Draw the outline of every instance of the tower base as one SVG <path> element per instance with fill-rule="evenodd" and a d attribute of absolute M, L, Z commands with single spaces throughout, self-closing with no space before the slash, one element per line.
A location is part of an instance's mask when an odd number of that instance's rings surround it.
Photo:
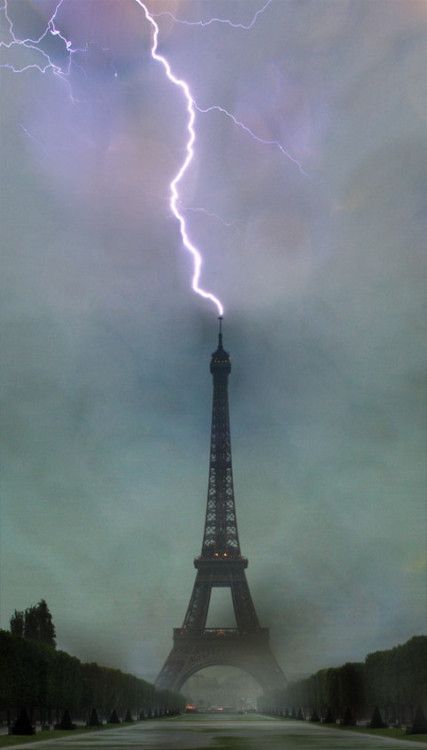
<path fill-rule="evenodd" d="M 186 680 L 193 674 L 206 667 L 219 665 L 237 667 L 249 673 L 265 691 L 284 688 L 286 682 L 284 675 L 270 648 L 268 628 L 260 628 L 251 632 L 243 633 L 236 629 L 226 628 L 207 628 L 200 632 L 188 630 L 184 628 L 175 628 L 174 633 L 174 645 L 156 681 L 156 688 L 179 691 Z"/>

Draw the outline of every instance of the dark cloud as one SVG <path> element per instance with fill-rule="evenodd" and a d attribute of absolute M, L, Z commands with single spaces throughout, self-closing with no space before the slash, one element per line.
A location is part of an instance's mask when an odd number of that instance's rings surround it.
<path fill-rule="evenodd" d="M 164 48 L 180 75 L 188 76 L 201 105 L 226 105 L 265 138 L 281 139 L 305 168 L 307 178 L 275 147 L 258 145 L 216 112 L 198 117 L 200 149 L 182 193 L 185 206 L 208 209 L 230 225 L 199 212 L 189 215 L 193 236 L 205 251 L 204 283 L 226 303 L 226 343 L 234 358 L 230 387 L 236 496 L 242 547 L 250 562 L 248 575 L 261 620 L 271 626 L 277 656 L 290 676 L 366 654 L 420 632 L 425 618 L 425 357 L 423 353 L 425 242 L 425 75 L 425 9 L 418 2 L 273 2 L 250 33 L 214 26 L 202 30 L 163 23 Z M 61 645 L 77 655 L 153 677 L 171 645 L 171 627 L 181 624 L 193 582 L 192 558 L 200 548 L 206 494 L 211 388 L 208 365 L 215 338 L 215 313 L 190 291 L 190 265 L 167 207 L 167 186 L 182 155 L 185 114 L 180 97 L 165 83 L 161 69 L 149 62 L 147 24 L 135 3 L 104 3 L 105 14 L 93 16 L 95 4 L 63 2 L 64 23 L 77 44 L 92 46 L 73 77 L 79 102 L 72 105 L 60 80 L 32 72 L 18 77 L 2 70 L 2 308 L 3 336 L 2 627 L 12 611 L 46 597 L 53 612 Z M 248 4 L 211 2 L 173 4 L 181 17 L 248 12 Z"/>

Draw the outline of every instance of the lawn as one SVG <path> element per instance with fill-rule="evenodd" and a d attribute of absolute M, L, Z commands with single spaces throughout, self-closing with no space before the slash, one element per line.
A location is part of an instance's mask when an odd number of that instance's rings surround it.
<path fill-rule="evenodd" d="M 400 729 L 386 728 L 378 729 L 374 729 L 367 727 L 362 727 L 356 726 L 350 727 L 334 724 L 325 724 L 324 726 L 345 731 L 355 732 L 365 734 L 381 736 L 404 740 L 423 742 L 427 742 L 427 734 L 417 734 L 407 735 L 404 730 Z"/>
<path fill-rule="evenodd" d="M 15 745 L 20 745 L 26 743 L 32 743 L 44 740 L 50 740 L 62 737 L 82 734 L 116 728 L 123 726 L 129 726 L 129 723 L 124 723 L 120 724 L 104 724 L 99 727 L 93 727 L 77 726 L 75 730 L 43 730 L 33 735 L 0 735 L 0 748 L 7 747 L 12 747 Z"/>

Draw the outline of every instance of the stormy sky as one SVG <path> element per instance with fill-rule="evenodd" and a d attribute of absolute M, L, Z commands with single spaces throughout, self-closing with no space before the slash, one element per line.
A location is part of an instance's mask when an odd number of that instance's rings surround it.
<path fill-rule="evenodd" d="M 160 17 L 160 50 L 191 86 L 199 107 L 224 106 L 262 138 L 281 142 L 303 170 L 274 146 L 260 145 L 218 112 L 197 115 L 197 153 L 181 193 L 192 237 L 204 254 L 203 282 L 225 305 L 225 343 L 233 358 L 230 393 L 235 488 L 241 547 L 249 560 L 248 579 L 262 625 L 270 625 L 275 652 L 288 678 L 354 659 L 421 633 L 425 619 L 426 515 L 425 293 L 427 70 L 427 5 L 416 0 L 273 0 L 250 31 L 215 23 L 202 27 L 175 23 L 167 16 Z M 216 343 L 216 310 L 190 290 L 191 265 L 168 207 L 168 185 L 183 159 L 186 119 L 184 100 L 150 56 L 150 27 L 135 0 L 63 0 L 56 26 L 80 49 L 68 79 L 73 91 L 51 71 L 16 74 L 1 68 L 2 422 L 3 443 L 1 569 L 1 626 L 6 629 L 11 612 L 46 598 L 53 614 L 61 647 L 78 656 L 154 678 L 172 644 L 172 627 L 182 623 L 194 580 L 193 558 L 200 550 L 206 500 L 211 400 L 210 354 Z M 247 24 L 263 3 L 250 0 L 150 0 L 150 9 L 193 21 L 216 16 Z M 55 5 L 49 0 L 8 0 L 15 31 L 21 38 L 40 36 Z M 34 50 L 2 49 L 0 62 L 20 66 L 37 62 Z M 59 66 L 68 62 L 61 39 L 50 37 L 45 48 Z M 10 42 L 8 26 L 2 16 L 1 42 Z"/>

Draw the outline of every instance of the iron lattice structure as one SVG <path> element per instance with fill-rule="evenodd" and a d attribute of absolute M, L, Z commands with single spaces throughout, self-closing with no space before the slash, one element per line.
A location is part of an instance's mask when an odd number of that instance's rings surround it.
<path fill-rule="evenodd" d="M 223 348 L 221 318 L 218 346 L 211 358 L 210 368 L 213 378 L 213 400 L 207 507 L 201 555 L 193 561 L 197 572 L 192 593 L 182 627 L 174 629 L 174 644 L 156 681 L 156 687 L 178 690 L 192 674 L 207 666 L 218 665 L 236 666 L 250 673 L 262 686 L 265 690 L 283 687 L 285 681 L 283 673 L 270 649 L 268 629 L 260 626 L 245 574 L 249 562 L 241 554 L 238 533 L 234 495 L 228 399 L 228 378 L 231 371 L 230 356 Z M 230 587 L 237 628 L 207 628 L 206 624 L 212 587 Z"/>

